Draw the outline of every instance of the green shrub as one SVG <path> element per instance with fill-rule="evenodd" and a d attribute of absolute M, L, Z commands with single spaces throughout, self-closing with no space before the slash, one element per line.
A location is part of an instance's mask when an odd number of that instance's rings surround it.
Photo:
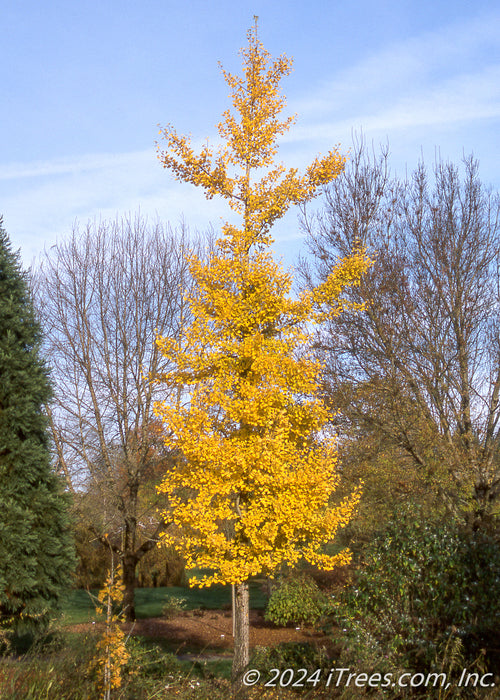
<path fill-rule="evenodd" d="M 285 626 L 291 623 L 302 625 L 315 625 L 324 614 L 328 606 L 329 599 L 318 587 L 314 580 L 307 576 L 290 576 L 282 581 L 270 596 L 265 613 L 265 619 L 281 626 Z"/>
<path fill-rule="evenodd" d="M 182 613 L 186 608 L 187 602 L 186 598 L 172 595 L 168 597 L 167 602 L 163 605 L 162 610 L 162 615 L 168 619 L 170 619 Z"/>
<path fill-rule="evenodd" d="M 500 620 L 500 547 L 491 535 L 480 532 L 472 532 L 457 522 L 434 523 L 421 518 L 418 511 L 401 513 L 365 550 L 363 561 L 353 584 L 344 590 L 335 606 L 337 621 L 345 633 L 344 659 L 381 672 L 398 670 L 434 671 L 443 666 L 444 649 L 450 650 L 454 638 L 460 639 L 461 657 L 469 667 L 481 658 L 481 649 L 487 647 L 495 636 Z"/>

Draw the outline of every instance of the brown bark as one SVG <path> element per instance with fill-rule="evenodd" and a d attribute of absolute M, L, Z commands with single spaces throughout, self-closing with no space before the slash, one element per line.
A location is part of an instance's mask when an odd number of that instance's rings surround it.
<path fill-rule="evenodd" d="M 243 675 L 249 664 L 249 594 L 248 581 L 235 585 L 234 590 L 234 652 L 232 668 L 232 692 L 234 698 L 240 698 L 244 697 L 246 688 L 243 683 Z"/>
<path fill-rule="evenodd" d="M 123 572 L 123 583 L 125 587 L 124 593 L 123 604 L 124 616 L 126 621 L 131 622 L 135 621 L 135 600 L 134 593 L 136 585 L 136 568 L 141 559 L 154 547 L 158 544 L 160 533 L 170 524 L 160 520 L 155 531 L 149 539 L 144 541 L 138 548 L 131 548 L 129 543 L 127 547 L 127 538 L 123 538 L 121 547 L 111 542 L 106 536 L 99 535 L 95 528 L 90 528 L 94 533 L 103 546 L 108 548 L 119 557 Z"/>
<path fill-rule="evenodd" d="M 126 553 L 121 559 L 123 571 L 123 582 L 124 587 L 123 604 L 124 617 L 127 622 L 132 622 L 136 620 L 135 609 L 135 601 L 134 597 L 136 574 L 137 558 L 134 554 Z"/>

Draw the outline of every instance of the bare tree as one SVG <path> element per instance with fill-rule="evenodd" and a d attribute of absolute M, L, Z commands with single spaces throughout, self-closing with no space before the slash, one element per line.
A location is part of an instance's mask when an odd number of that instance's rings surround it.
<path fill-rule="evenodd" d="M 464 159 L 462 171 L 451 163 L 437 162 L 432 179 L 422 163 L 405 182 L 390 177 L 387 150 L 378 155 L 368 154 L 365 145 L 357 143 L 349 169 L 329 189 L 326 208 L 319 220 L 307 225 L 310 248 L 315 257 L 314 271 L 304 265 L 306 277 L 325 276 L 339 253 L 346 254 L 357 241 L 366 245 L 375 262 L 359 287 L 349 291 L 355 301 L 366 304 L 363 312 L 342 314 L 321 331 L 318 346 L 328 364 L 327 384 L 337 403 L 341 400 L 346 420 L 354 431 L 377 434 L 403 451 L 454 509 L 472 509 L 476 524 L 494 511 L 500 494 L 500 434 L 499 430 L 500 356 L 500 199 L 484 189 L 478 175 L 478 165 L 472 157 Z"/>
<path fill-rule="evenodd" d="M 189 244 L 185 230 L 177 232 L 157 224 L 150 226 L 139 216 L 133 220 L 89 224 L 83 231 L 76 227 L 68 240 L 52 247 L 44 256 L 34 275 L 35 296 L 47 340 L 45 349 L 56 386 L 55 402 L 48 408 L 57 460 L 71 490 L 79 492 L 80 517 L 86 517 L 95 536 L 118 555 L 123 566 L 127 617 L 134 620 L 134 589 L 136 564 L 157 542 L 164 523 L 156 511 L 157 499 L 153 485 L 168 466 L 169 461 L 153 411 L 156 389 L 149 377 L 167 370 L 164 359 L 155 344 L 156 333 L 179 338 L 184 320 L 184 293 L 190 281 L 186 256 Z"/>

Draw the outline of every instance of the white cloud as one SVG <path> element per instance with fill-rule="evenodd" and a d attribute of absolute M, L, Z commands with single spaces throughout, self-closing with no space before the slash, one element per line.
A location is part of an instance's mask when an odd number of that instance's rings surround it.
<path fill-rule="evenodd" d="M 464 24 L 452 24 L 442 29 L 392 45 L 313 87 L 307 96 L 291 102 L 290 108 L 299 114 L 298 122 L 284 139 L 282 155 L 286 163 L 304 167 L 317 152 L 323 152 L 339 141 L 348 145 L 353 129 L 362 130 L 370 139 L 404 143 L 407 151 L 423 144 L 438 145 L 446 132 L 460 138 L 467 129 L 479 140 L 485 123 L 492 129 L 500 115 L 500 66 L 494 59 L 499 40 L 498 30 L 499 12 Z M 40 250 L 68 233 L 76 218 L 84 222 L 91 218 L 110 218 L 140 209 L 143 214 L 168 220 L 174 225 L 184 216 L 191 228 L 205 229 L 211 221 L 216 228 L 229 213 L 225 203 L 215 200 L 207 201 L 198 189 L 175 182 L 160 166 L 152 148 L 138 152 L 90 154 L 81 157 L 22 163 L 0 164 L 1 204 L 6 226 L 15 246 L 22 245 L 23 259 L 29 263 Z M 290 214 L 276 232 L 282 242 L 297 237 L 296 218 Z M 192 147 L 199 148 L 203 142 L 195 141 Z"/>
<path fill-rule="evenodd" d="M 45 161 L 38 161 L 23 163 L 0 164 L 0 180 L 8 180 L 24 178 L 38 178 L 42 177 L 83 173 L 126 165 L 130 159 L 143 160 L 147 152 L 139 152 L 137 153 L 115 154 L 94 154 L 84 155 L 78 158 L 62 158 Z M 151 153 L 147 154 L 151 158 Z"/>
<path fill-rule="evenodd" d="M 76 220 L 84 223 L 93 218 L 110 219 L 140 210 L 146 216 L 170 221 L 175 226 L 184 216 L 191 229 L 206 229 L 211 220 L 216 226 L 224 212 L 224 205 L 214 200 L 208 203 L 196 188 L 176 183 L 157 161 L 152 151 L 130 153 L 91 155 L 80 158 L 0 166 L 1 202 L 4 224 L 15 248 L 20 247 L 24 264 L 29 265 L 39 252 L 69 234 Z"/>
<path fill-rule="evenodd" d="M 425 88 L 401 95 L 393 95 L 386 105 L 370 110 L 369 105 L 365 105 L 364 110 L 341 118 L 336 115 L 332 119 L 310 124 L 302 124 L 297 126 L 292 134 L 287 138 L 290 142 L 327 141 L 336 133 L 343 139 L 353 129 L 362 129 L 365 133 L 378 132 L 389 134 L 399 129 L 411 129 L 417 127 L 429 127 L 500 118 L 500 64 L 475 74 L 461 75 L 436 85 L 430 85 Z"/>
<path fill-rule="evenodd" d="M 291 106 L 300 116 L 298 126 L 286 137 L 288 141 L 324 140 L 338 133 L 342 139 L 346 131 L 362 127 L 364 131 L 380 131 L 389 132 L 395 129 L 479 120 L 500 117 L 500 63 L 494 59 L 498 54 L 500 13 L 495 14 L 462 24 L 453 24 L 442 29 L 388 47 L 342 72 L 302 99 L 295 101 Z"/>

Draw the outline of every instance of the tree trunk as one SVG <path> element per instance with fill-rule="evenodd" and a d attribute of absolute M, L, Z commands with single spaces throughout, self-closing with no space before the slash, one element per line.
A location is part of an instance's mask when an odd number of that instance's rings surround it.
<path fill-rule="evenodd" d="M 135 612 L 135 603 L 134 599 L 135 579 L 137 560 L 136 555 L 125 553 L 122 558 L 123 576 L 123 584 L 125 588 L 123 599 L 123 604 L 125 620 L 132 623 L 136 619 Z"/>
<path fill-rule="evenodd" d="M 233 697 L 241 698 L 244 694 L 245 688 L 243 684 L 243 674 L 248 666 L 249 662 L 249 596 L 248 581 L 235 585 L 234 590 L 234 651 L 232 669 L 232 687 Z"/>

